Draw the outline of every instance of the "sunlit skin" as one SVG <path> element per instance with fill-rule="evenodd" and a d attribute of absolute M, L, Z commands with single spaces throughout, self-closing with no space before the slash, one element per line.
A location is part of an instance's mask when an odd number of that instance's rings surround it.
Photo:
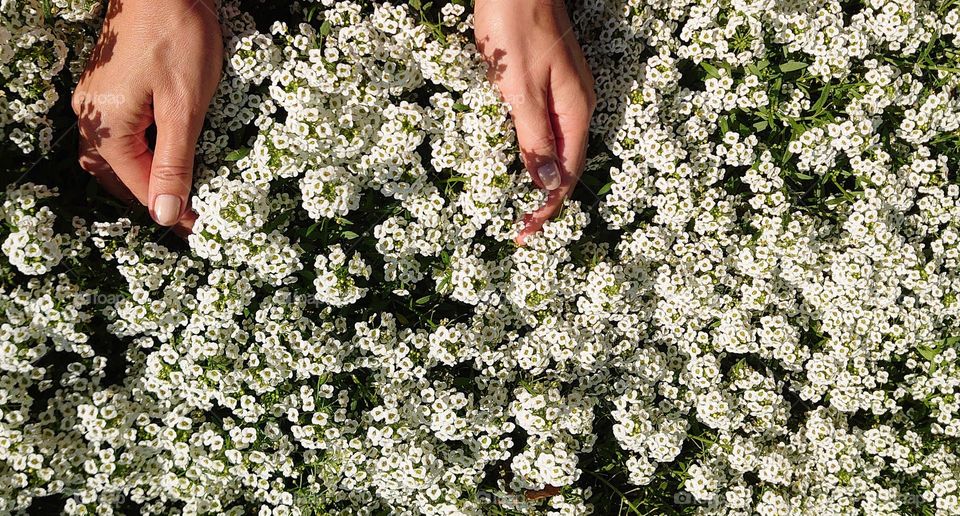
<path fill-rule="evenodd" d="M 517 237 L 517 243 L 522 245 L 527 237 L 539 231 L 545 222 L 559 211 L 565 198 L 571 194 L 583 171 L 590 122 L 596 103 L 593 77 L 573 30 L 563 0 L 477 0 L 475 4 L 475 32 L 478 48 L 489 66 L 488 78 L 497 85 L 503 97 L 510 105 L 522 159 L 535 184 L 549 191 L 546 202 L 540 209 L 524 218 L 524 228 Z"/>

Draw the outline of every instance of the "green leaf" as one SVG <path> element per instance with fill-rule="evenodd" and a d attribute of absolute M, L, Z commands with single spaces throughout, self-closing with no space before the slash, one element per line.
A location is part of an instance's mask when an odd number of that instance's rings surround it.
<path fill-rule="evenodd" d="M 325 37 L 329 35 L 332 31 L 332 26 L 329 21 L 330 20 L 325 20 L 320 27 L 319 30 L 320 35 Z"/>
<path fill-rule="evenodd" d="M 230 152 L 225 158 L 225 161 L 234 162 L 244 158 L 250 153 L 250 148 L 241 148 Z"/>
<path fill-rule="evenodd" d="M 769 123 L 765 120 L 761 120 L 761 121 L 754 123 L 753 126 L 757 131 L 761 131 L 767 128 Z"/>
<path fill-rule="evenodd" d="M 793 131 L 793 137 L 797 137 L 806 131 L 806 127 L 793 119 L 786 119 L 790 126 Z"/>
<path fill-rule="evenodd" d="M 933 361 L 940 351 L 938 349 L 929 347 L 925 345 L 918 345 L 916 349 L 919 354 L 924 358 L 929 361 Z"/>
<path fill-rule="evenodd" d="M 409 5 L 414 9 L 418 11 L 422 10 L 421 9 L 421 4 L 420 0 L 409 0 Z"/>
<path fill-rule="evenodd" d="M 612 181 L 605 184 L 597 191 L 596 195 L 599 196 L 603 195 L 611 191 L 613 185 Z"/>
<path fill-rule="evenodd" d="M 720 74 L 718 69 L 714 66 L 704 61 L 700 63 L 701 67 L 705 70 L 708 76 L 715 78 L 720 78 Z"/>
<path fill-rule="evenodd" d="M 457 102 L 453 105 L 453 109 L 458 112 L 464 112 L 469 111 L 470 107 L 462 103 Z"/>
<path fill-rule="evenodd" d="M 418 305 L 423 305 L 429 302 L 432 296 L 428 295 L 420 298 L 414 302 Z"/>
<path fill-rule="evenodd" d="M 824 87 L 821 92 L 820 96 L 816 102 L 811 108 L 814 113 L 818 113 L 825 104 L 830 94 L 833 87 L 832 84 L 827 83 Z"/>
<path fill-rule="evenodd" d="M 283 224 L 290 218 L 292 214 L 292 210 L 289 210 L 282 212 L 275 218 L 267 223 L 264 227 L 264 232 L 269 232 L 275 230 Z"/>
<path fill-rule="evenodd" d="M 809 180 L 813 179 L 813 176 L 800 172 L 796 172 L 791 175 L 796 178 L 802 180 Z"/>
<path fill-rule="evenodd" d="M 788 150 L 784 150 L 784 152 L 781 157 L 780 164 L 784 165 L 793 157 L 793 153 Z"/>
<path fill-rule="evenodd" d="M 353 240 L 357 238 L 359 238 L 360 235 L 352 231 L 347 230 L 340 234 L 345 238 L 349 240 Z"/>
<path fill-rule="evenodd" d="M 782 72 L 787 73 L 800 70 L 810 66 L 806 63 L 795 61 L 791 61 L 780 65 L 779 68 Z"/>

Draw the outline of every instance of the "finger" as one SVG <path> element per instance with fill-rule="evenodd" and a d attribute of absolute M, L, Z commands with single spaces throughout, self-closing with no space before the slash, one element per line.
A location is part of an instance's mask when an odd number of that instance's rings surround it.
<path fill-rule="evenodd" d="M 551 118 L 556 136 L 558 158 L 562 174 L 563 181 L 560 187 L 566 194 L 572 192 L 582 174 L 585 163 L 587 146 L 589 138 L 589 127 L 592 111 L 582 98 L 565 104 L 565 111 L 552 113 Z"/>
<path fill-rule="evenodd" d="M 142 132 L 120 136 L 112 136 L 103 140 L 97 149 L 123 184 L 141 204 L 145 204 L 148 198 L 150 169 L 152 158 L 152 153 Z"/>
<path fill-rule="evenodd" d="M 547 91 L 533 91 L 535 92 L 513 95 L 505 95 L 505 99 L 509 102 L 523 161 L 537 187 L 553 190 L 561 185 L 561 173 L 557 157 L 557 151 L 554 132 L 549 115 Z"/>
<path fill-rule="evenodd" d="M 145 136 L 145 130 L 152 118 L 147 103 L 137 103 L 139 113 L 130 113 L 110 111 L 105 112 L 81 100 L 75 102 L 80 132 L 80 166 L 93 174 L 108 192 L 122 200 L 136 200 L 143 205 L 147 205 L 150 185 L 150 174 L 153 156 Z M 173 228 L 178 235 L 185 236 L 189 234 L 196 216 L 191 213 L 191 218 Z"/>
<path fill-rule="evenodd" d="M 586 150 L 589 138 L 589 129 L 596 103 L 596 98 L 592 78 L 589 74 L 583 75 L 574 62 L 551 70 L 551 82 L 550 109 L 552 123 L 556 137 L 557 151 L 561 167 L 574 184 L 582 173 L 586 158 Z"/>
<path fill-rule="evenodd" d="M 525 216 L 523 229 L 519 234 L 516 241 L 519 245 L 523 245 L 527 237 L 540 231 L 545 223 L 559 212 L 566 198 L 569 197 L 577 184 L 585 158 L 588 129 L 587 124 L 578 118 L 568 118 L 555 116 L 558 137 L 557 144 L 559 159 L 561 166 L 561 182 L 559 186 L 548 193 L 545 203 L 537 210 Z"/>
<path fill-rule="evenodd" d="M 527 237 L 541 230 L 544 224 L 559 212 L 565 199 L 571 194 L 577 183 L 584 167 L 589 136 L 589 126 L 595 103 L 593 93 L 582 86 L 582 82 L 570 79 L 573 69 L 559 72 L 565 74 L 555 80 L 558 85 L 550 97 L 551 122 L 554 133 L 558 159 L 561 170 L 561 184 L 549 193 L 547 199 L 542 207 L 525 217 L 523 230 L 517 236 L 517 243 L 523 245 Z"/>
<path fill-rule="evenodd" d="M 192 232 L 195 223 L 197 219 L 196 213 L 188 207 L 188 208 L 181 217 L 177 224 L 172 227 L 173 232 L 182 238 L 187 238 Z"/>
<path fill-rule="evenodd" d="M 113 189 L 107 189 L 120 200 L 135 199 L 141 204 L 145 206 L 149 195 L 152 155 L 144 135 L 130 135 L 123 137 L 114 137 L 103 139 L 100 149 L 93 150 L 102 162 L 87 151 L 89 158 L 83 160 L 92 167 L 107 167 L 97 169 L 109 171 L 102 173 L 102 177 L 115 179 L 119 184 L 118 194 Z M 191 211 L 187 211 L 173 229 L 176 234 L 185 237 L 190 234 L 196 215 Z M 126 195 L 118 195 L 123 191 Z"/>
<path fill-rule="evenodd" d="M 113 169 L 97 148 L 109 132 L 104 126 L 102 113 L 90 102 L 87 90 L 78 87 L 74 92 L 71 99 L 71 106 L 76 115 L 79 132 L 78 161 L 81 168 L 91 174 L 106 191 L 115 197 L 125 202 L 134 201 L 134 196 L 116 175 Z"/>
<path fill-rule="evenodd" d="M 110 173 L 120 181 L 125 189 L 142 204 L 146 200 L 151 154 L 145 138 L 145 132 L 152 120 L 148 94 L 135 85 L 124 89 L 103 88 L 94 83 L 89 89 L 78 88 L 72 99 L 72 106 L 78 117 L 78 124 L 81 137 L 81 166 L 95 175 L 104 176 Z"/>
<path fill-rule="evenodd" d="M 562 206 L 572 187 L 573 182 L 568 182 L 557 189 L 549 192 L 546 200 L 543 206 L 532 213 L 525 215 L 523 219 L 523 228 L 515 239 L 516 245 L 524 246 L 527 238 L 539 232 L 547 221 L 557 214 Z"/>
<path fill-rule="evenodd" d="M 102 188 L 109 194 L 121 201 L 128 204 L 136 201 L 136 197 L 120 180 L 107 162 L 90 142 L 90 140 L 81 134 L 79 145 L 79 163 L 82 169 L 91 174 Z"/>
<path fill-rule="evenodd" d="M 156 146 L 152 164 L 149 187 L 149 205 L 151 214 L 156 222 L 165 226 L 171 226 L 177 223 L 186 212 L 192 180 L 196 142 L 203 120 L 203 112 L 199 110 L 178 110 L 163 98 L 157 98 L 155 107 L 157 130 Z"/>

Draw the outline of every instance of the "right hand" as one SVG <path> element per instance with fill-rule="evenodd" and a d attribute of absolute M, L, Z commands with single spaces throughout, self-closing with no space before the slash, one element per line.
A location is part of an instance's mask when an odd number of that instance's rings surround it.
<path fill-rule="evenodd" d="M 209 104 L 216 90 L 222 70 L 223 44 L 214 0 L 169 0 L 159 3 L 148 0 L 111 0 L 98 43 L 94 49 L 73 95 L 72 106 L 79 119 L 81 167 L 91 173 L 109 193 L 125 201 L 137 200 L 148 208 L 152 217 L 158 224 L 171 227 L 182 236 L 189 233 L 196 216 L 189 207 L 196 142 L 199 136 Z M 149 147 L 144 132 L 155 123 L 157 132 L 155 149 Z"/>

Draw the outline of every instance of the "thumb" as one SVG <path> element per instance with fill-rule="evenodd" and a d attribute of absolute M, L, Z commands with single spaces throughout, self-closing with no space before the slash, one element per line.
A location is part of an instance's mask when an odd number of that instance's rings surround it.
<path fill-rule="evenodd" d="M 528 97 L 512 106 L 512 114 L 522 158 L 537 187 L 554 190 L 560 187 L 562 182 L 561 174 L 558 162 L 555 138 L 550 116 L 545 100 L 535 101 Z"/>
<path fill-rule="evenodd" d="M 156 114 L 157 136 L 151 170 L 149 187 L 150 213 L 157 223 L 164 226 L 172 226 L 180 220 L 187 208 L 192 179 L 196 141 L 202 122 L 202 116 L 180 116 L 162 117 Z"/>

